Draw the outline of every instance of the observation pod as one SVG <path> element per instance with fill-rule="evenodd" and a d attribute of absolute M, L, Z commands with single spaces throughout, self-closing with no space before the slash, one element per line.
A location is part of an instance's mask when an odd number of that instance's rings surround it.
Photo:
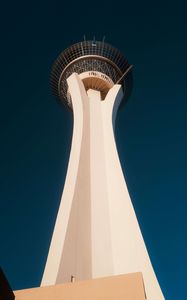
<path fill-rule="evenodd" d="M 41 285 L 43 286 L 110 276 L 140 272 L 143 274 L 146 295 L 148 300 L 163 300 L 164 298 L 150 261 L 131 201 L 121 167 L 116 146 L 114 134 L 114 127 L 116 115 L 119 105 L 127 100 L 132 90 L 132 67 L 120 51 L 106 43 L 97 41 L 84 41 L 73 45 L 60 54 L 52 67 L 51 84 L 54 95 L 71 109 L 73 113 L 73 132 L 70 156 L 62 198 L 60 204 Z"/>

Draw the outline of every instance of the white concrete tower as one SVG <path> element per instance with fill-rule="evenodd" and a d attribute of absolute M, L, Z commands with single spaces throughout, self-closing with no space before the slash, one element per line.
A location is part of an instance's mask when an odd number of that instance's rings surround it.
<path fill-rule="evenodd" d="M 146 295 L 148 300 L 163 300 L 164 298 L 153 269 L 146 248 L 129 195 L 119 160 L 115 142 L 114 131 L 115 118 L 120 102 L 126 100 L 130 92 L 132 84 L 132 72 L 131 67 L 125 58 L 118 50 L 103 42 L 84 41 L 71 46 L 62 53 L 53 65 L 51 81 L 54 93 L 72 109 L 74 122 L 71 150 L 65 184 L 53 234 L 41 286 L 52 285 L 59 283 L 89 279 L 138 272 L 142 272 L 145 286 Z"/>

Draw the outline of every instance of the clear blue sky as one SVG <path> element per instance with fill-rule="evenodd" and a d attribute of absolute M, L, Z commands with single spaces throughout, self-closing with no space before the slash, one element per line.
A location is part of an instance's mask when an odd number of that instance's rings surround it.
<path fill-rule="evenodd" d="M 44 267 L 66 173 L 72 130 L 72 121 L 71 114 L 51 96 L 49 85 L 50 68 L 54 60 L 62 50 L 74 42 L 80 41 L 84 34 L 90 40 L 94 35 L 101 40 L 104 34 L 107 41 L 120 49 L 134 66 L 134 90 L 128 103 L 118 114 L 116 129 L 116 139 L 122 165 L 131 196 L 153 264 L 166 299 L 171 300 L 187 300 L 186 282 L 187 274 L 187 236 L 186 232 L 187 224 L 187 91 L 186 83 L 187 65 L 187 37 L 186 6 L 182 7 L 180 2 L 164 1 L 104 1 L 85 2 L 79 1 L 34 1 L 12 1 L 1 4 L 1 41 L 0 52 L 1 65 L 0 154 L 0 263 L 14 289 L 28 288 L 39 285 Z"/>

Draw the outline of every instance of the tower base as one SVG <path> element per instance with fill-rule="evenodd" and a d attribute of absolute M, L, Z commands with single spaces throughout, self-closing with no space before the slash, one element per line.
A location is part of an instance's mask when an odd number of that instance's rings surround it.
<path fill-rule="evenodd" d="M 132 274 L 121 275 L 90 280 L 84 281 L 79 281 L 71 283 L 54 285 L 55 286 L 48 286 L 14 291 L 15 297 L 16 300 L 80 300 L 139 300 L 145 300 L 146 298 L 144 287 L 143 278 L 141 273 L 130 273 Z"/>

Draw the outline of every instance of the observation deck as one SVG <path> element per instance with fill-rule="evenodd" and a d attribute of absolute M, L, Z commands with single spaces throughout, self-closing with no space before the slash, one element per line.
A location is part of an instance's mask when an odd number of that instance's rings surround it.
<path fill-rule="evenodd" d="M 124 91 L 124 99 L 126 101 L 132 90 L 132 65 L 130 65 L 124 55 L 117 49 L 107 43 L 99 41 L 82 41 L 71 46 L 62 52 L 53 64 L 51 75 L 51 85 L 53 94 L 64 103 L 70 107 L 72 107 L 71 98 L 68 92 L 67 79 L 71 74 L 75 72 L 79 74 L 83 82 L 86 89 L 94 89 L 100 91 L 102 99 L 104 99 L 109 89 L 116 83 L 122 84 Z"/>

